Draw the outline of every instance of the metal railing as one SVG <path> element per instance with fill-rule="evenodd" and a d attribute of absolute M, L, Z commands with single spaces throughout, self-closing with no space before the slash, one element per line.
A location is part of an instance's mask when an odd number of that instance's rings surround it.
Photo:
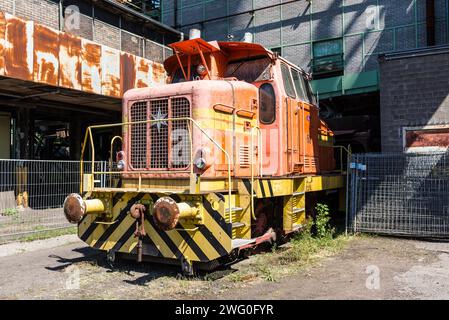
<path fill-rule="evenodd" d="M 399 154 L 353 154 L 349 164 L 350 177 L 349 226 L 354 232 L 364 232 L 393 235 L 434 238 L 449 238 L 449 155 L 445 153 L 419 154 L 403 153 Z"/>
<path fill-rule="evenodd" d="M 142 176 L 156 173 L 161 174 L 188 173 L 191 179 L 195 177 L 193 169 L 193 144 L 192 142 L 194 129 L 198 130 L 205 137 L 221 152 L 225 155 L 227 168 L 227 179 L 228 185 L 227 190 L 229 201 L 228 200 L 229 219 L 232 224 L 232 211 L 231 198 L 232 190 L 231 167 L 231 158 L 228 152 L 216 141 L 193 119 L 189 117 L 182 117 L 178 118 L 173 118 L 157 119 L 129 122 L 101 125 L 96 125 L 88 127 L 86 133 L 81 153 L 80 174 L 80 180 L 84 182 L 80 187 L 87 186 L 89 188 L 80 190 L 87 192 L 98 191 L 108 185 L 110 190 L 114 187 L 112 183 L 115 176 L 116 180 L 120 175 L 126 173 L 138 176 L 138 183 L 135 189 L 136 193 L 142 191 Z M 149 124 L 182 122 L 189 122 L 188 129 L 189 148 L 190 156 L 190 161 L 186 169 L 176 170 L 169 170 L 163 169 L 150 171 L 146 170 L 118 171 L 115 167 L 115 162 L 109 161 L 110 165 L 105 168 L 99 169 L 98 164 L 95 164 L 95 147 L 93 130 L 98 129 L 110 129 L 119 127 L 127 129 L 128 134 L 131 132 L 130 127 L 141 124 Z M 84 180 L 85 172 L 84 167 L 85 161 L 83 160 L 86 152 L 86 146 L 90 144 L 90 152 L 91 160 L 86 163 L 91 163 L 87 184 Z M 128 142 L 133 138 L 128 137 Z M 95 186 L 100 182 L 100 187 Z M 168 140 L 169 145 L 172 142 Z M 113 143 L 111 140 L 111 148 Z"/>
<path fill-rule="evenodd" d="M 78 192 L 80 186 L 80 161 L 15 160 L 2 159 L 0 163 L 0 243 L 30 238 L 37 239 L 51 231 L 73 227 L 64 216 L 62 207 L 65 198 L 69 193 Z M 90 170 L 90 164 L 85 164 L 85 169 Z"/>

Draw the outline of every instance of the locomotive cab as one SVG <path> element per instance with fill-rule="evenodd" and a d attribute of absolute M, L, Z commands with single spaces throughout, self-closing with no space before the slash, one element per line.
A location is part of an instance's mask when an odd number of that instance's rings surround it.
<path fill-rule="evenodd" d="M 309 86 L 310 77 L 302 69 L 258 44 L 234 42 L 206 42 L 200 38 L 171 44 L 174 54 L 163 63 L 168 75 L 167 84 L 151 88 L 140 88 L 127 91 L 123 98 L 123 123 L 108 126 L 120 128 L 121 134 L 111 141 L 111 158 L 105 168 L 99 170 L 95 158 L 94 131 L 109 125 L 88 127 L 82 153 L 89 145 L 91 158 L 88 170 L 82 172 L 84 197 L 74 194 L 68 196 L 64 204 L 64 211 L 69 221 L 77 223 L 80 238 L 95 248 L 143 260 L 180 263 L 187 272 L 195 265 L 205 268 L 212 268 L 263 242 L 273 242 L 279 236 L 300 230 L 306 222 L 306 193 L 342 188 L 344 180 L 341 172 L 336 172 L 332 140 L 334 135 L 319 118 L 317 104 Z M 113 160 L 113 147 L 116 140 L 122 140 L 121 150 Z"/>

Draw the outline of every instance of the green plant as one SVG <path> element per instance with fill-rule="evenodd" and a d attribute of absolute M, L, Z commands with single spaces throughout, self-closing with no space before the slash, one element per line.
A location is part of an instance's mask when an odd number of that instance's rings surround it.
<path fill-rule="evenodd" d="M 17 208 L 6 208 L 3 213 L 4 216 L 14 216 L 18 214 L 18 212 L 19 212 Z"/>
<path fill-rule="evenodd" d="M 316 225 L 316 236 L 319 238 L 332 237 L 333 233 L 334 233 L 332 228 L 331 230 L 329 223 L 330 219 L 330 215 L 329 208 L 326 204 L 322 204 L 318 203 L 315 208 L 317 213 L 316 216 L 315 227 Z"/>

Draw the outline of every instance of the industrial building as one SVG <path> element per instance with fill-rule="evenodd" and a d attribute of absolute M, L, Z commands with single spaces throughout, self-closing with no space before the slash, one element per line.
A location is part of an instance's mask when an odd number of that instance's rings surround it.
<path fill-rule="evenodd" d="M 78 160 L 85 129 L 88 125 L 121 121 L 121 95 L 130 88 L 156 85 L 165 81 L 165 76 L 161 62 L 172 52 L 165 44 L 180 40 L 182 36 L 180 32 L 153 19 L 129 6 L 116 1 L 64 0 L 0 0 L 0 158 Z M 104 154 L 110 139 L 111 132 L 104 132 L 104 140 Z"/>
<path fill-rule="evenodd" d="M 252 33 L 254 42 L 260 43 L 314 74 L 313 88 L 319 99 L 322 116 L 336 133 L 338 142 L 342 144 L 351 144 L 354 152 L 380 151 L 382 144 L 384 151 L 403 150 L 403 128 L 396 128 L 393 137 L 391 131 L 389 119 L 395 114 L 392 92 L 387 90 L 391 83 L 382 84 L 382 69 L 379 65 L 379 56 L 385 53 L 408 51 L 446 44 L 448 40 L 448 0 L 294 0 L 250 0 L 246 1 L 226 0 L 207 0 L 185 1 L 163 0 L 161 4 L 162 22 L 186 33 L 192 28 L 200 29 L 205 40 L 241 41 L 246 32 Z M 420 117 L 418 113 L 412 123 L 402 121 L 401 126 L 427 126 L 426 117 Z M 435 99 L 432 109 L 442 108 Z M 392 138 L 399 147 L 390 148 Z M 444 87 L 442 95 L 449 93 L 449 89 Z M 435 75 L 434 82 L 440 81 Z"/>

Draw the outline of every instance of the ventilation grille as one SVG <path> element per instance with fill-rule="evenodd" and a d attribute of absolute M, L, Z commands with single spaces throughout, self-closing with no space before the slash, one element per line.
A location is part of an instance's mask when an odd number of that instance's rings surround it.
<path fill-rule="evenodd" d="M 250 165 L 250 147 L 247 145 L 240 145 L 239 150 L 239 161 L 240 167 L 244 168 L 248 168 Z"/>
<path fill-rule="evenodd" d="M 190 144 L 189 120 L 175 120 L 167 121 L 168 118 L 173 119 L 186 118 L 190 117 L 190 103 L 188 99 L 183 97 L 136 102 L 130 108 L 130 122 L 153 120 L 153 122 L 131 125 L 130 134 L 130 163 L 133 169 L 156 170 L 177 170 L 185 169 L 189 166 L 191 149 Z"/>

